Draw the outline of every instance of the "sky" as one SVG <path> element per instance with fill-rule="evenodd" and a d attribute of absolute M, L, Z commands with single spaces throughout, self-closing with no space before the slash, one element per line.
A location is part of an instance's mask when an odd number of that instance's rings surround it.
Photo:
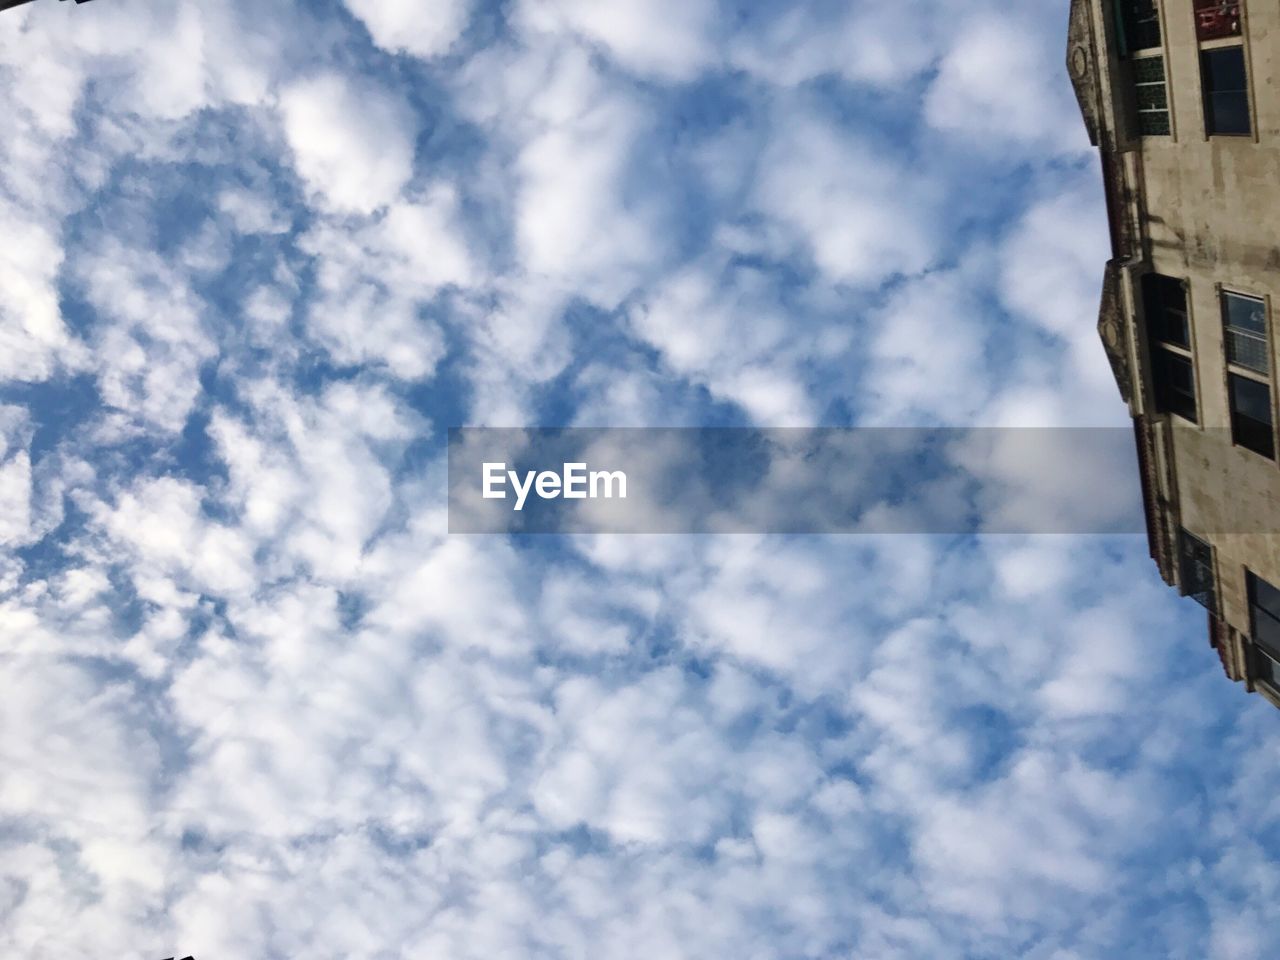
<path fill-rule="evenodd" d="M 1280 878 L 1280 784 L 1273 708 L 1223 678 L 1200 608 L 1161 583 L 1141 536 L 448 536 L 445 440 L 455 426 L 1124 426 L 1128 421 L 1094 328 L 1108 241 L 1099 175 L 1064 73 L 1066 1 L 372 0 L 40 3 L 0 13 L 0 957 L 24 958 L 719 958 L 1171 958 L 1245 960 L 1271 955 Z"/>

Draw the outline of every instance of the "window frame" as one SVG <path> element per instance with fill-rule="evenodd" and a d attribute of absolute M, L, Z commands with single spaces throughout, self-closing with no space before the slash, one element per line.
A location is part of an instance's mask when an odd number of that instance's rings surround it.
<path fill-rule="evenodd" d="M 1159 414 L 1176 416 L 1187 423 L 1200 427 L 1202 414 L 1200 380 L 1196 359 L 1194 321 L 1190 285 L 1186 278 L 1162 274 L 1153 270 L 1141 275 L 1135 293 L 1141 304 L 1151 386 L 1151 400 L 1154 411 Z M 1153 335 L 1156 324 L 1163 332 L 1164 318 L 1154 319 L 1151 315 L 1152 299 L 1149 295 L 1158 281 L 1148 277 L 1159 278 L 1159 281 L 1177 282 L 1181 285 L 1183 298 L 1182 303 L 1187 341 L 1187 346 Z M 1164 374 L 1163 365 L 1172 361 L 1186 363 L 1190 376 L 1190 394 L 1181 394 L 1189 403 L 1189 411 L 1178 404 L 1168 402 L 1171 392 L 1170 379 Z M 1163 300 L 1158 305 L 1161 310 L 1167 309 Z"/>
<path fill-rule="evenodd" d="M 1274 649 L 1266 643 L 1260 642 L 1261 632 L 1258 627 L 1258 619 L 1259 613 L 1275 623 L 1280 631 L 1280 620 L 1257 602 L 1257 584 L 1262 583 L 1274 590 L 1273 586 L 1246 567 L 1246 588 L 1249 613 L 1250 645 L 1252 652 L 1249 667 L 1251 680 L 1256 683 L 1260 681 L 1275 693 L 1280 694 L 1280 651 Z M 1262 676 L 1261 664 L 1263 660 L 1268 664 L 1267 669 L 1271 676 Z"/>
<path fill-rule="evenodd" d="M 1194 359 L 1188 352 L 1173 350 L 1162 344 L 1155 344 L 1152 353 L 1152 377 L 1156 413 L 1176 416 L 1184 421 L 1195 426 L 1200 426 L 1200 412 L 1198 381 Z M 1162 365 L 1172 363 L 1185 363 L 1191 379 L 1189 394 L 1173 389 L 1171 381 Z M 1185 397 L 1189 399 L 1191 406 L 1189 411 L 1170 401 L 1171 396 Z"/>
<path fill-rule="evenodd" d="M 1138 50 L 1131 58 L 1133 102 L 1137 138 L 1144 139 L 1158 137 L 1175 138 L 1174 116 L 1169 91 L 1168 59 L 1162 46 Z M 1162 90 L 1163 107 L 1153 108 L 1142 106 L 1140 89 L 1144 87 L 1153 88 L 1158 87 Z M 1138 76 L 1139 64 L 1159 61 L 1161 78 L 1159 82 L 1140 81 Z M 1144 126 L 1144 118 L 1163 116 L 1165 129 L 1148 131 Z"/>
<path fill-rule="evenodd" d="M 1133 17 L 1138 0 L 1116 0 L 1114 7 L 1116 27 L 1118 31 L 1119 51 L 1121 58 L 1132 58 L 1137 54 L 1163 48 L 1165 34 L 1162 4 L 1159 0 L 1150 0 L 1151 18 L 1144 20 L 1138 20 Z M 1156 32 L 1155 42 L 1141 47 L 1132 45 L 1135 37 L 1141 33 L 1140 24 L 1153 24 Z"/>
<path fill-rule="evenodd" d="M 1248 294 L 1219 286 L 1219 298 L 1224 334 L 1224 356 L 1228 365 L 1249 371 L 1261 377 L 1270 377 L 1272 368 L 1270 342 L 1270 311 L 1267 297 Z M 1261 307 L 1263 317 L 1261 333 L 1241 327 L 1232 326 L 1228 304 L 1231 299 L 1255 303 Z M 1261 342 L 1265 368 L 1260 369 L 1245 362 L 1232 358 L 1232 335 L 1248 340 Z"/>
<path fill-rule="evenodd" d="M 1231 424 L 1232 445 L 1274 462 L 1276 458 L 1276 420 L 1274 410 L 1274 394 L 1270 382 L 1229 367 L 1227 377 L 1228 408 Z M 1237 410 L 1235 391 L 1233 387 L 1235 381 L 1251 384 L 1266 390 L 1266 406 L 1270 421 L 1264 425 L 1269 427 L 1267 450 L 1261 450 L 1241 440 L 1241 436 L 1244 432 L 1237 422 L 1237 418 L 1262 427 L 1264 422 Z"/>
<path fill-rule="evenodd" d="M 1148 338 L 1162 346 L 1171 346 L 1190 353 L 1192 345 L 1189 298 L 1189 285 L 1186 279 L 1151 271 L 1142 275 L 1140 281 Z M 1171 339 L 1163 335 L 1168 326 L 1165 319 L 1171 314 L 1178 316 L 1184 339 L 1180 341 Z M 1170 288 L 1174 285 L 1178 287 L 1181 298 L 1181 306 L 1171 306 L 1160 287 Z M 1161 313 L 1157 322 L 1160 335 L 1153 334 L 1153 311 Z"/>
<path fill-rule="evenodd" d="M 1277 439 L 1276 390 L 1274 381 L 1275 367 L 1272 345 L 1272 318 L 1271 301 L 1268 295 L 1257 295 L 1218 284 L 1217 288 L 1223 327 L 1223 371 L 1232 446 L 1244 450 L 1275 463 L 1280 453 L 1280 443 Z M 1236 328 L 1229 327 L 1227 301 L 1228 296 L 1255 301 L 1261 304 L 1263 311 L 1263 347 L 1267 368 L 1264 372 L 1231 359 L 1231 331 Z M 1237 410 L 1235 380 L 1248 381 L 1267 391 L 1266 408 L 1269 418 L 1269 449 L 1263 450 L 1241 440 L 1242 431 L 1237 417 L 1260 426 L 1262 422 Z"/>

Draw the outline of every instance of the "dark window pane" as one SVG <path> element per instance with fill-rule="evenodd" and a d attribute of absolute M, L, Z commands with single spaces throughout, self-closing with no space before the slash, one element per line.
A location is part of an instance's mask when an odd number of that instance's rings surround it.
<path fill-rule="evenodd" d="M 1171 126 L 1167 109 L 1166 111 L 1155 111 L 1143 112 L 1139 114 L 1139 135 L 1144 136 L 1171 136 Z"/>
<path fill-rule="evenodd" d="M 1191 597 L 1212 612 L 1216 612 L 1216 598 L 1212 559 L 1212 549 L 1208 544 L 1184 530 L 1180 530 L 1179 540 L 1180 570 L 1180 589 L 1182 594 Z"/>
<path fill-rule="evenodd" d="M 1137 100 L 1139 109 L 1143 111 L 1150 110 L 1167 110 L 1167 97 L 1165 84 L 1137 84 Z"/>
<path fill-rule="evenodd" d="M 1248 576 L 1249 598 L 1251 604 L 1280 622 L 1280 591 L 1269 583 L 1250 572 Z"/>
<path fill-rule="evenodd" d="M 1206 131 L 1211 134 L 1249 134 L 1251 129 L 1243 48 L 1238 46 L 1201 51 L 1202 86 L 1204 94 Z"/>
<path fill-rule="evenodd" d="M 1233 412 L 1237 412 L 1270 425 L 1271 421 L 1270 391 L 1267 384 L 1239 375 L 1231 374 L 1229 378 Z"/>
<path fill-rule="evenodd" d="M 1181 280 L 1157 274 L 1145 274 L 1142 279 L 1142 291 L 1149 336 L 1156 340 L 1189 348 L 1189 329 L 1186 305 L 1186 290 Z"/>
<path fill-rule="evenodd" d="M 1155 48 L 1160 46 L 1160 28 L 1158 11 L 1154 0 L 1118 0 L 1117 5 L 1119 12 L 1122 54 L 1136 50 Z"/>
<path fill-rule="evenodd" d="M 1206 95 L 1206 121 L 1208 133 L 1226 135 L 1248 135 L 1252 132 L 1247 95 L 1243 92 L 1231 92 L 1229 93 L 1211 93 Z"/>
<path fill-rule="evenodd" d="M 1159 135 L 1169 135 L 1170 131 L 1163 56 L 1142 57 L 1133 61 L 1136 105 L 1138 110 L 1138 121 L 1139 133 L 1144 136 Z"/>
<path fill-rule="evenodd" d="M 1255 609 L 1252 627 L 1254 641 L 1268 651 L 1276 658 L 1280 658 L 1280 622 L 1260 610 Z"/>
<path fill-rule="evenodd" d="M 1270 391 L 1268 385 L 1234 374 L 1228 375 L 1234 442 L 1266 457 L 1273 458 L 1275 454 L 1271 412 Z"/>
<path fill-rule="evenodd" d="M 1236 444 L 1270 459 L 1274 459 L 1275 453 L 1273 432 L 1271 425 L 1242 416 L 1237 415 L 1232 418 L 1233 439 Z"/>
<path fill-rule="evenodd" d="M 1166 350 L 1155 349 L 1152 356 L 1156 405 L 1159 412 L 1175 413 L 1193 422 L 1197 422 L 1194 375 L 1190 359 Z"/>
<path fill-rule="evenodd" d="M 1272 658 L 1263 650 L 1255 648 L 1254 654 L 1253 677 L 1255 681 L 1259 680 L 1264 682 L 1273 688 L 1280 688 L 1280 656 Z"/>
<path fill-rule="evenodd" d="M 1137 59 L 1133 61 L 1134 78 L 1136 84 L 1165 84 L 1164 62 L 1162 56 L 1151 56 Z"/>
<path fill-rule="evenodd" d="M 1243 46 L 1230 46 L 1201 52 L 1201 57 L 1204 82 L 1207 89 L 1218 92 L 1233 91 L 1243 91 L 1247 88 Z"/>

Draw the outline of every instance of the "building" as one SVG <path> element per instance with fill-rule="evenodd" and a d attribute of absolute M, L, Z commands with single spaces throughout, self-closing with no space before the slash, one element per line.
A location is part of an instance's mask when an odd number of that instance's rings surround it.
<path fill-rule="evenodd" d="M 1270 0 L 1072 0 L 1067 65 L 1091 140 L 1100 148 L 1113 251 L 1104 278 L 1098 329 L 1134 425 L 1151 553 L 1164 580 L 1209 609 L 1209 638 L 1229 677 L 1280 706 L 1280 463 L 1277 459 L 1277 351 L 1273 300 L 1280 304 L 1280 6 Z"/>
<path fill-rule="evenodd" d="M 5 10 L 32 2 L 32 0 L 0 0 L 0 11 Z M 91 0 L 76 0 L 77 5 L 78 4 L 89 2 Z"/>

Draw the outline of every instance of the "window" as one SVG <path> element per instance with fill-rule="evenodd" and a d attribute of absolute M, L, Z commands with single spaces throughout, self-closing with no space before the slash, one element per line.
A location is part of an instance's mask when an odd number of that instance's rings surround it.
<path fill-rule="evenodd" d="M 1280 691 L 1280 657 L 1274 657 L 1261 648 L 1256 646 L 1252 649 L 1254 653 L 1252 668 L 1252 674 L 1255 681 L 1261 680 L 1274 689 Z"/>
<path fill-rule="evenodd" d="M 1243 46 L 1231 46 L 1204 50 L 1200 53 L 1206 132 L 1211 135 L 1249 135 L 1251 131 L 1246 72 Z"/>
<path fill-rule="evenodd" d="M 1152 273 L 1142 276 L 1142 296 L 1149 338 L 1189 350 L 1190 346 L 1185 284 L 1179 279 Z"/>
<path fill-rule="evenodd" d="M 1197 419 L 1194 373 L 1190 358 L 1169 350 L 1156 348 L 1152 351 L 1153 373 L 1156 408 L 1159 413 L 1174 413 L 1194 423 Z"/>
<path fill-rule="evenodd" d="M 1264 300 L 1224 291 L 1222 298 L 1222 304 L 1227 358 L 1228 362 L 1265 375 L 1269 372 L 1269 356 L 1266 320 L 1266 305 Z"/>
<path fill-rule="evenodd" d="M 1171 132 L 1163 56 L 1142 57 L 1133 61 L 1135 90 L 1137 103 L 1138 131 L 1141 136 L 1168 136 Z"/>
<path fill-rule="evenodd" d="M 1161 413 L 1174 413 L 1192 422 L 1197 422 L 1197 411 L 1194 368 L 1189 352 L 1191 344 L 1186 285 L 1180 279 L 1150 272 L 1141 278 L 1141 297 L 1150 351 L 1156 410 Z"/>
<path fill-rule="evenodd" d="M 1254 679 L 1262 679 L 1272 686 L 1280 689 L 1280 591 L 1251 572 L 1247 572 L 1247 582 L 1250 613 L 1251 634 L 1256 654 L 1254 665 Z"/>
<path fill-rule="evenodd" d="M 1228 384 L 1231 414 L 1233 442 L 1273 460 L 1275 453 L 1269 384 L 1239 374 L 1228 373 Z"/>
<path fill-rule="evenodd" d="M 1155 0 L 1118 0 L 1117 5 L 1119 16 L 1119 44 L 1121 56 L 1128 52 L 1161 47 L 1160 19 Z"/>
<path fill-rule="evenodd" d="M 1195 0 L 1194 4 L 1197 28 L 1197 38 L 1201 41 L 1212 40 L 1241 35 L 1241 3 L 1237 0 Z"/>
<path fill-rule="evenodd" d="M 1182 528 L 1179 532 L 1179 551 L 1180 593 L 1185 596 L 1190 596 L 1212 613 L 1216 613 L 1216 603 L 1215 580 L 1213 570 L 1212 547 Z"/>

